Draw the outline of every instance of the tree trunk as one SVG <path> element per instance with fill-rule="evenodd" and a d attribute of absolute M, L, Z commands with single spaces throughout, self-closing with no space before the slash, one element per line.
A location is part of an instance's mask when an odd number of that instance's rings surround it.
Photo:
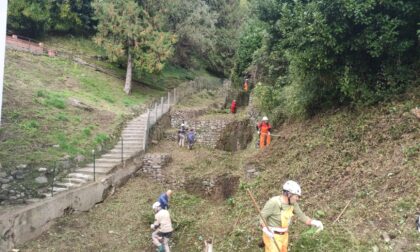
<path fill-rule="evenodd" d="M 129 51 L 128 56 L 127 68 L 125 84 L 124 89 L 125 93 L 128 95 L 130 94 L 132 85 L 132 61 L 131 54 Z"/>

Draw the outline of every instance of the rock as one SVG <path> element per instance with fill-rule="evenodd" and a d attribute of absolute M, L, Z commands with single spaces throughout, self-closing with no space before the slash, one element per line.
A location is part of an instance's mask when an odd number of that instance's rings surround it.
<path fill-rule="evenodd" d="M 83 162 L 84 160 L 85 162 L 85 157 L 82 155 L 77 155 L 75 158 L 75 160 L 79 163 Z"/>
<path fill-rule="evenodd" d="M 35 182 L 39 184 L 44 184 L 48 183 L 48 181 L 47 177 L 43 176 L 38 176 L 40 177 L 35 178 Z"/>
<path fill-rule="evenodd" d="M 25 174 L 19 173 L 15 175 L 15 178 L 18 180 L 23 180 L 25 176 L 23 175 Z"/>
<path fill-rule="evenodd" d="M 90 106 L 74 98 L 69 98 L 69 103 L 70 105 L 90 112 L 94 110 L 93 107 Z"/>
<path fill-rule="evenodd" d="M 4 178 L 7 177 L 7 173 L 5 172 L 0 172 L 0 178 Z M 1 170 L 1 166 L 0 168 Z"/>
<path fill-rule="evenodd" d="M 5 190 L 11 186 L 8 184 L 2 184 L 1 189 L 4 190 Z"/>
<path fill-rule="evenodd" d="M 44 167 L 42 167 L 37 170 L 42 173 L 49 171 L 48 170 L 48 169 Z"/>
<path fill-rule="evenodd" d="M 0 201 L 8 200 L 9 199 L 8 195 L 7 195 L 3 193 L 4 194 L 0 194 Z"/>
<path fill-rule="evenodd" d="M 71 168 L 71 162 L 67 159 L 62 159 L 64 160 L 60 160 L 60 167 L 64 169 L 68 169 Z"/>
<path fill-rule="evenodd" d="M 381 234 L 382 239 L 383 238 L 386 243 L 389 243 L 391 240 L 390 235 L 389 237 L 388 233 L 384 232 Z"/>
<path fill-rule="evenodd" d="M 5 184 L 10 182 L 11 180 L 7 178 L 0 178 L 0 183 Z"/>
<path fill-rule="evenodd" d="M 372 247 L 372 251 L 375 252 L 379 252 L 379 249 L 377 245 L 375 245 Z"/>
<path fill-rule="evenodd" d="M 52 146 L 55 148 L 59 148 L 61 146 L 57 144 Z"/>
<path fill-rule="evenodd" d="M 26 164 L 21 164 L 16 167 L 18 169 L 26 169 L 28 165 Z"/>

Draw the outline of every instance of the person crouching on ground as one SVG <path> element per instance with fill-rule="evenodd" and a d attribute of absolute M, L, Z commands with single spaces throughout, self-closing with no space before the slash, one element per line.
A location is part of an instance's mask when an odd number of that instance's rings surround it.
<path fill-rule="evenodd" d="M 305 223 L 305 224 L 314 226 L 319 230 L 323 230 L 323 224 L 317 220 L 311 219 L 302 212 L 297 202 L 301 194 L 301 189 L 299 184 L 295 181 L 289 180 L 283 186 L 283 190 L 282 195 L 273 197 L 268 200 L 261 212 L 261 216 L 265 221 L 269 227 L 265 227 L 264 221 L 260 220 L 260 224 L 263 232 L 263 239 L 265 247 L 265 252 L 287 252 L 288 244 L 288 229 L 293 215 L 296 214 L 299 220 Z"/>
<path fill-rule="evenodd" d="M 168 210 L 161 208 L 160 202 L 155 202 L 152 206 L 153 210 L 155 214 L 155 220 L 151 227 L 154 231 L 152 234 L 152 240 L 154 245 L 158 248 L 158 252 L 170 252 L 169 244 L 169 240 L 171 237 L 173 230 L 171 219 Z"/>

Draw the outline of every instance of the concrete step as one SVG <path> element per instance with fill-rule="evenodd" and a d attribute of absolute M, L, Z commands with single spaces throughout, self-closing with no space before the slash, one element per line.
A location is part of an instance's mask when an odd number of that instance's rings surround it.
<path fill-rule="evenodd" d="M 88 175 L 80 173 L 70 173 L 66 176 L 69 178 L 72 178 L 81 179 L 89 181 L 93 180 L 93 176 Z"/>
<path fill-rule="evenodd" d="M 113 159 L 121 161 L 121 156 L 120 151 L 116 152 L 110 152 L 101 157 L 107 157 L 105 158 Z M 129 158 L 137 152 L 129 152 L 131 153 L 125 152 L 123 156 L 123 159 L 125 159 Z"/>
<path fill-rule="evenodd" d="M 124 138 L 133 136 L 134 137 L 140 137 L 145 135 L 144 132 L 145 131 L 137 131 L 133 133 L 130 132 L 122 133 L 122 137 Z"/>
<path fill-rule="evenodd" d="M 107 174 L 113 171 L 113 167 L 109 167 L 111 168 L 96 168 L 95 171 L 96 174 Z M 93 178 L 93 169 L 91 168 L 80 168 L 76 170 L 78 173 L 82 173 L 91 175 Z"/>
<path fill-rule="evenodd" d="M 142 134 L 140 135 L 135 135 L 123 136 L 123 140 L 124 142 L 129 141 L 136 141 L 141 140 L 141 142 L 144 138 L 144 135 Z M 121 142 L 121 139 L 119 139 L 119 142 Z"/>
<path fill-rule="evenodd" d="M 135 127 L 144 127 L 146 124 L 145 120 L 143 123 L 143 121 L 141 122 L 131 122 L 127 124 L 126 128 Z"/>
<path fill-rule="evenodd" d="M 125 136 L 123 135 L 132 134 L 144 134 L 144 129 L 134 129 L 126 130 L 126 129 L 122 131 L 121 134 L 121 135 Z"/>
<path fill-rule="evenodd" d="M 68 183 L 83 184 L 88 182 L 89 181 L 84 179 L 78 178 L 67 178 L 67 177 L 63 179 L 63 182 Z"/>
<path fill-rule="evenodd" d="M 76 188 L 81 186 L 81 184 L 70 183 L 62 182 L 56 182 L 55 184 L 54 182 L 54 187 L 58 186 L 67 188 L 71 189 L 69 188 Z"/>
<path fill-rule="evenodd" d="M 143 149 L 143 143 L 133 144 L 129 143 L 129 144 L 123 146 L 123 148 L 122 149 L 120 145 L 115 146 L 111 151 L 108 152 L 114 151 L 117 152 L 121 153 L 121 151 L 125 152 L 136 151 L 136 150 L 138 151 Z"/>
<path fill-rule="evenodd" d="M 121 160 L 121 158 L 117 160 L 112 158 L 102 157 L 101 158 L 96 160 L 96 164 L 118 164 Z"/>
<path fill-rule="evenodd" d="M 124 146 L 127 143 L 136 143 L 141 142 L 143 141 L 143 137 L 132 137 L 128 138 L 124 138 L 123 141 Z M 119 140 L 115 146 L 117 146 L 121 145 L 121 140 Z"/>
<path fill-rule="evenodd" d="M 113 164 L 107 163 L 95 163 L 95 168 L 96 170 L 99 169 L 111 168 L 119 164 L 117 163 Z M 91 164 L 86 165 L 88 166 L 86 166 L 82 168 L 87 168 L 93 171 L 93 163 Z"/>
<path fill-rule="evenodd" d="M 59 192 L 62 192 L 68 190 L 68 188 L 64 187 L 58 187 L 54 186 L 53 188 L 53 192 L 57 192 L 55 193 Z"/>

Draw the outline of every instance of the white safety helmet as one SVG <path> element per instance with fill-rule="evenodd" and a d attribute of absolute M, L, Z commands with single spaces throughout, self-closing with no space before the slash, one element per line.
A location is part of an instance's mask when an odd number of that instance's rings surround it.
<path fill-rule="evenodd" d="M 155 202 L 152 206 L 153 210 L 158 210 L 161 206 L 160 202 Z"/>
<path fill-rule="evenodd" d="M 185 126 L 184 122 L 183 124 L 182 122 L 181 127 Z"/>
<path fill-rule="evenodd" d="M 262 121 L 268 121 L 268 117 L 266 116 L 265 115 L 262 119 Z"/>
<path fill-rule="evenodd" d="M 290 180 L 283 185 L 283 190 L 286 191 L 291 192 L 289 193 L 294 194 L 300 196 L 301 196 L 301 189 L 300 185 L 297 182 Z"/>

